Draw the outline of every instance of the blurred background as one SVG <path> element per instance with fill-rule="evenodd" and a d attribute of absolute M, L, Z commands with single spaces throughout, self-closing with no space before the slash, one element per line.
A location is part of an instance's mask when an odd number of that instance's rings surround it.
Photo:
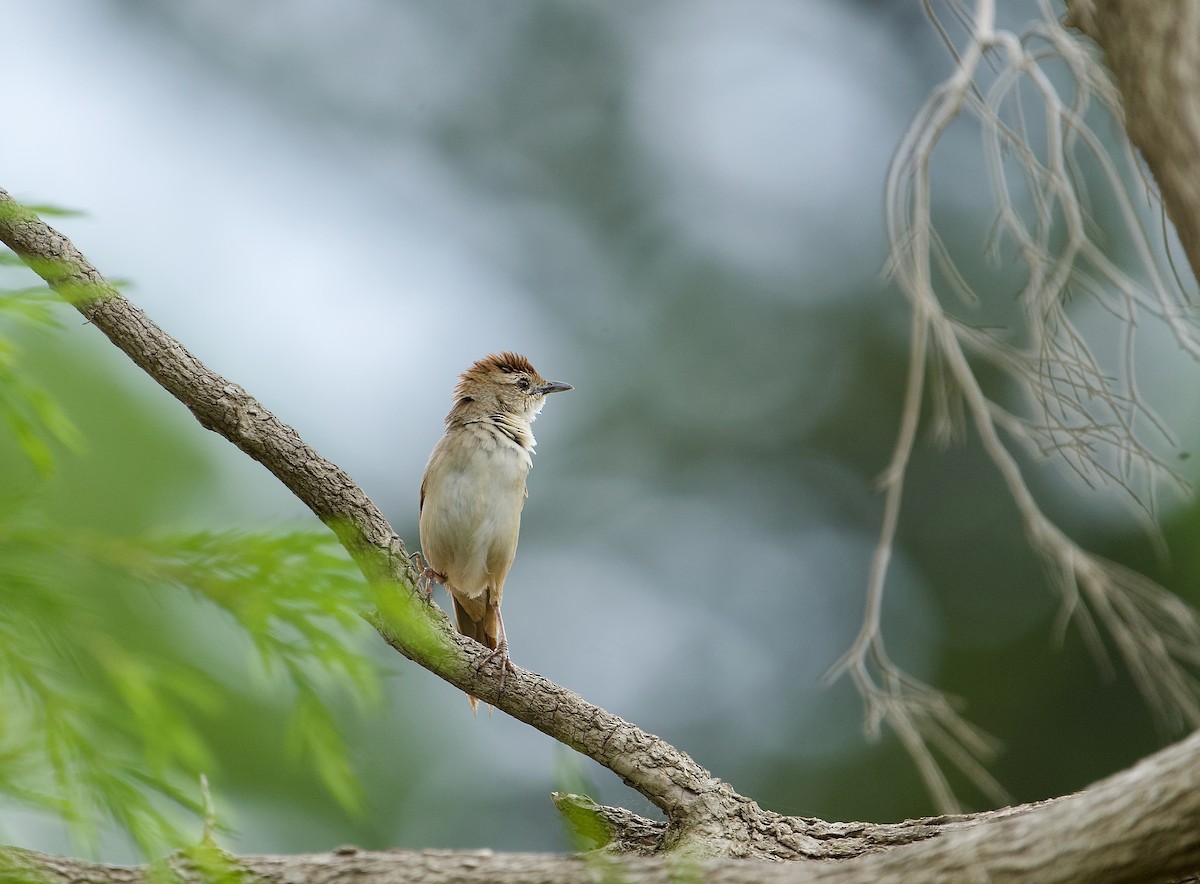
<path fill-rule="evenodd" d="M 656 0 L 652 2 L 413 0 L 43 0 L 6 10 L 0 185 L 18 198 L 86 212 L 57 222 L 95 264 L 210 367 L 247 388 L 364 487 L 412 548 L 417 548 L 417 489 L 459 371 L 487 352 L 515 349 L 576 391 L 550 400 L 535 428 L 540 446 L 504 612 L 514 659 L 672 742 L 768 809 L 807 816 L 885 821 L 933 812 L 912 764 L 890 735 L 871 743 L 861 733 L 862 706 L 847 681 L 825 688 L 820 678 L 855 636 L 882 505 L 872 483 L 888 459 L 898 422 L 909 327 L 905 300 L 883 280 L 882 184 L 893 145 L 951 61 L 915 3 L 907 0 Z M 966 715 L 1005 744 L 992 769 L 1018 802 L 1064 794 L 1124 767 L 1166 741 L 1123 672 L 1105 679 L 1072 629 L 1060 643 L 1052 626 L 1058 605 L 994 471 L 971 439 L 945 452 L 923 442 L 911 471 L 883 627 L 892 657 L 909 672 L 966 700 Z M 364 623 L 360 638 L 386 673 L 387 695 L 376 705 L 335 698 L 369 807 L 349 814 L 281 743 L 286 701 L 239 672 L 246 647 L 191 647 L 199 660 L 219 660 L 230 689 L 204 721 L 217 758 L 207 773 L 230 851 L 264 853 L 360 847 L 569 849 L 548 792 L 589 779 L 598 799 L 653 816 L 653 808 L 607 773 L 500 713 L 471 715 L 463 695 L 387 650 Z M 265 471 L 200 426 L 94 331 L 66 313 L 65 330 L 24 341 L 29 367 L 81 427 L 86 446 L 40 494 L 56 520 L 113 531 L 315 527 L 314 519 Z M 1171 498 L 1163 512 L 1175 555 L 1165 561 L 1111 499 L 1075 490 L 1051 467 L 1029 467 L 1046 507 L 1084 546 L 1146 571 L 1195 599 L 1197 510 Z M 977 142 L 969 129 L 940 148 L 938 220 L 965 261 L 981 260 L 990 214 Z M 1147 330 L 1143 386 L 1189 451 L 1196 438 L 1195 368 Z M 0 811 L 0 841 L 70 853 L 63 824 L 13 806 Z M 190 634 L 169 604 L 160 610 L 162 634 Z M 130 859 L 129 845 L 112 836 L 98 850 L 104 859 Z M 1036 3 L 1005 4 L 1010 25 L 1036 13 Z M 5 495 L 33 486 L 10 472 Z M 956 780 L 973 808 L 988 802 Z"/>

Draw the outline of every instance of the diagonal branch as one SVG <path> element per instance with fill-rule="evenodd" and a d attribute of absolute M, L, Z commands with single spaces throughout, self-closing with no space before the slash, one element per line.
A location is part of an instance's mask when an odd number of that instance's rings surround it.
<path fill-rule="evenodd" d="M 520 669 L 506 680 L 503 694 L 497 690 L 497 680 L 478 668 L 488 651 L 454 632 L 442 612 L 414 589 L 415 571 L 403 542 L 380 511 L 348 474 L 321 456 L 291 428 L 240 387 L 211 370 L 116 290 L 68 239 L 0 189 L 0 240 L 161 386 L 184 404 L 204 427 L 218 433 L 268 469 L 338 536 L 374 589 L 379 611 L 367 617 L 392 647 L 442 678 L 599 762 L 663 810 L 676 828 L 675 835 L 721 831 L 713 822 L 748 803 L 679 750 L 534 673 Z"/>
<path fill-rule="evenodd" d="M 1039 0 L 1040 18 L 1019 32 L 1004 29 L 996 0 L 944 0 L 959 24 L 961 51 L 928 1 L 924 9 L 955 59 L 954 69 L 921 107 L 894 154 L 884 192 L 889 249 L 888 268 L 913 309 L 908 384 L 894 454 L 880 482 L 886 494 L 884 517 L 867 592 L 867 608 L 859 636 L 830 675 L 848 674 L 864 699 L 868 734 L 886 721 L 912 756 L 940 809 L 958 809 L 939 759 L 955 765 L 990 798 L 998 789 L 982 764 L 992 744 L 960 717 L 954 700 L 904 674 L 885 653 L 879 618 L 907 468 L 927 397 L 934 438 L 948 442 L 971 426 L 1016 506 L 1030 547 L 1041 558 L 1062 601 L 1062 623 L 1076 623 L 1093 649 L 1103 649 L 1106 632 L 1151 707 L 1167 726 L 1200 726 L 1195 670 L 1200 616 L 1166 589 L 1083 549 L 1045 515 L 1016 453 L 1054 459 L 1088 489 L 1113 487 L 1155 539 L 1156 500 L 1165 480 L 1187 494 L 1190 484 L 1158 449 L 1176 443 L 1140 390 L 1134 344 L 1140 324 L 1152 318 L 1170 332 L 1181 350 L 1200 360 L 1200 339 L 1193 304 L 1160 273 L 1155 243 L 1144 227 L 1138 198 L 1148 196 L 1129 144 L 1110 148 L 1093 125 L 1098 117 L 1122 122 L 1121 99 L 1089 48 L 1064 30 L 1049 0 Z M 1164 35 L 1195 35 L 1200 0 L 1166 6 L 1147 0 L 1114 0 L 1103 5 L 1104 34 L 1117 42 L 1114 58 L 1133 54 L 1137 69 L 1130 121 L 1144 117 L 1160 141 L 1191 215 L 1191 231 L 1200 233 L 1200 189 L 1197 185 L 1197 40 L 1167 40 Z M 1023 275 L 1005 327 L 971 327 L 958 313 L 985 305 L 988 293 L 933 226 L 935 154 L 951 127 L 968 120 L 982 135 L 984 172 L 996 213 L 986 252 L 989 260 Z M 1093 216 L 1089 187 L 1112 198 L 1117 240 L 1128 246 L 1131 268 L 1114 259 Z M 1082 329 L 1071 302 L 1085 297 L 1113 322 L 1101 332 Z M 976 360 L 998 369 L 1016 405 L 1006 407 L 982 382 Z M 1112 367 L 1097 352 L 1113 330 L 1120 345 Z M 1077 0 L 1075 12 L 1100 6 Z M 1069 88 L 1058 78 L 1064 66 Z"/>
<path fill-rule="evenodd" d="M 320 456 L 291 426 L 282 422 L 246 391 L 208 368 L 137 307 L 122 296 L 63 234 L 59 233 L 0 189 L 0 239 L 157 383 L 187 407 L 202 426 L 221 435 L 265 467 L 336 533 L 370 579 L 388 579 L 410 586 L 415 575 L 403 543 L 389 523 L 348 474 Z"/>

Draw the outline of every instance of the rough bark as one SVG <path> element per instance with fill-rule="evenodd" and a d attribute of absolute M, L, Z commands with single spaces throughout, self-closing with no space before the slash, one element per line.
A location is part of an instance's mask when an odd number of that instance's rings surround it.
<path fill-rule="evenodd" d="M 1141 152 L 1158 185 L 1167 214 L 1175 226 L 1194 274 L 1200 266 L 1200 0 L 1068 0 L 1068 22 L 1097 42 L 1122 94 L 1127 135 Z"/>

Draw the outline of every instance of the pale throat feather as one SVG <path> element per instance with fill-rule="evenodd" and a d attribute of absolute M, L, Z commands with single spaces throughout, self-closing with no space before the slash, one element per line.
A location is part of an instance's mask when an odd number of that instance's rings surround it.
<path fill-rule="evenodd" d="M 458 401 L 446 420 L 449 429 L 457 426 L 472 430 L 479 435 L 482 442 L 492 442 L 503 447 L 510 447 L 524 456 L 524 461 L 532 468 L 531 456 L 536 446 L 536 440 L 532 432 L 531 424 L 541 409 L 541 401 L 525 415 L 509 411 L 490 411 L 481 403 L 468 397 Z"/>
<path fill-rule="evenodd" d="M 533 435 L 530 422 L 516 415 L 508 413 L 493 413 L 484 423 L 490 423 L 491 427 L 515 444 L 528 456 L 536 446 L 536 440 Z"/>

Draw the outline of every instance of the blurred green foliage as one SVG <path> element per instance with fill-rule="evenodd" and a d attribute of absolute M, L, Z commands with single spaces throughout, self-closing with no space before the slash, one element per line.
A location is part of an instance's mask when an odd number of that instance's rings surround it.
<path fill-rule="evenodd" d="M 178 430 L 134 398 L 103 386 L 109 382 L 62 346 L 61 317 L 74 315 L 43 288 L 13 287 L 0 292 L 0 418 L 12 431 L 0 438 L 0 461 L 6 464 L 0 512 L 0 794 L 60 816 L 86 845 L 114 824 L 148 855 L 193 841 L 199 774 L 220 767 L 221 732 L 255 713 L 237 707 L 236 696 L 272 695 L 278 704 L 266 717 L 278 721 L 280 745 L 294 770 L 307 770 L 348 813 L 361 812 L 365 794 L 348 756 L 333 699 L 345 695 L 364 705 L 379 697 L 379 672 L 363 651 L 367 629 L 357 615 L 371 603 L 363 579 L 328 531 L 173 533 L 170 519 L 200 493 L 210 470 Z M 53 390 L 30 380 L 45 375 Z"/>
<path fill-rule="evenodd" d="M 19 367 L 19 348 L 10 337 L 0 337 L 0 418 L 8 427 L 31 464 L 43 475 L 51 472 L 54 462 L 53 443 L 75 451 L 79 450 L 81 441 L 77 430 L 51 395 L 28 379 Z M 0 299 L 0 320 L 14 326 L 44 328 L 56 326 L 55 306 L 61 306 L 61 299 L 42 285 L 29 287 L 6 289 Z M 13 253 L 5 251 L 0 254 L 0 267 L 19 265 L 20 261 Z"/>

